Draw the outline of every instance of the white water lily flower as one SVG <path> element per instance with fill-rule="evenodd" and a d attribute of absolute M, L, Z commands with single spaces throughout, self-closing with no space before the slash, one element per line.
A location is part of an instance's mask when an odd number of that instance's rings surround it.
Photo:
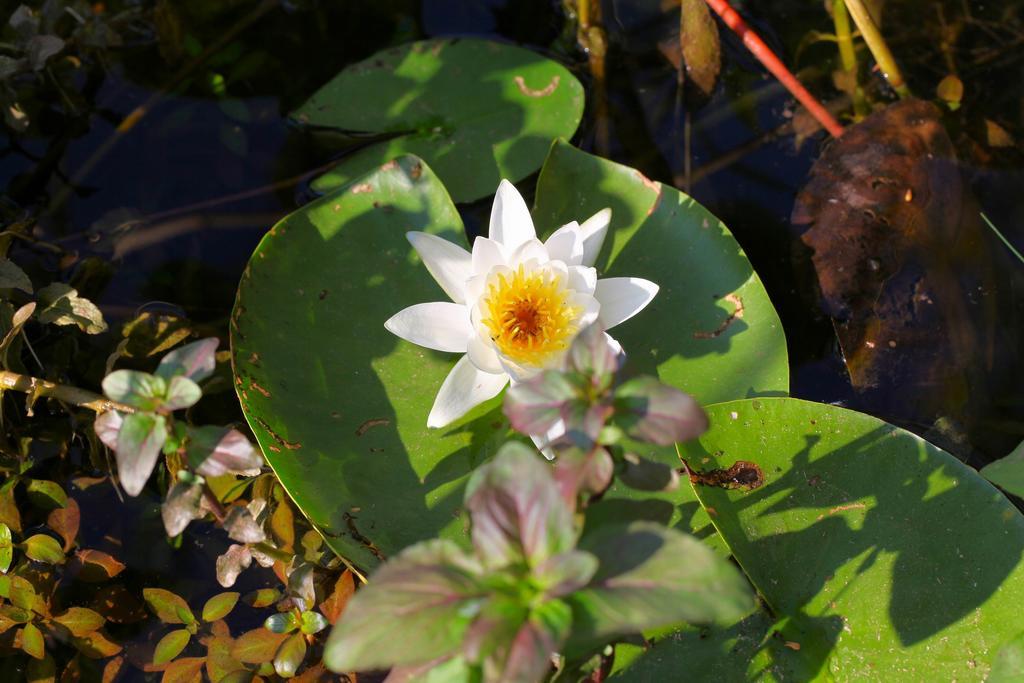
<path fill-rule="evenodd" d="M 576 334 L 596 321 L 606 330 L 632 317 L 646 306 L 659 290 L 657 285 L 647 280 L 629 277 L 598 279 L 593 265 L 601 249 L 610 222 L 610 209 L 601 210 L 581 225 L 574 221 L 558 229 L 543 243 L 539 241 L 527 206 L 513 185 L 504 179 L 499 186 L 492 209 L 488 237 L 476 237 L 471 253 L 442 238 L 422 232 L 406 233 L 428 270 L 452 301 L 415 304 L 392 316 L 384 325 L 390 332 L 415 344 L 439 351 L 465 353 L 443 382 L 427 420 L 427 427 L 443 427 L 499 393 L 510 380 L 514 383 L 533 376 L 545 368 L 557 367 Z"/>

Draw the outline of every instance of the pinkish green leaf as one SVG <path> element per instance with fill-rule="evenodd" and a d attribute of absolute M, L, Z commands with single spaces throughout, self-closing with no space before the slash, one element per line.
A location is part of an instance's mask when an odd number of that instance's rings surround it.
<path fill-rule="evenodd" d="M 202 381 L 213 373 L 216 363 L 216 350 L 220 341 L 216 338 L 205 338 L 178 348 L 165 355 L 161 361 L 156 371 L 156 375 L 169 380 L 174 377 L 181 376 L 196 382 Z"/>
<path fill-rule="evenodd" d="M 535 566 L 560 553 L 571 549 L 575 543 L 576 534 L 570 509 L 562 499 L 551 468 L 536 452 L 516 441 L 503 446 L 493 460 L 480 468 L 472 475 L 466 490 L 466 506 L 472 519 L 472 539 L 478 554 L 488 567 L 496 568 L 522 562 Z"/>
<path fill-rule="evenodd" d="M 235 429 L 213 426 L 205 426 L 196 428 L 190 427 L 188 431 L 187 453 L 190 465 L 198 473 L 207 477 L 212 477 L 230 473 L 252 476 L 258 474 L 263 463 L 262 457 L 245 435 Z"/>
<path fill-rule="evenodd" d="M 354 671 L 386 668 L 397 665 L 413 665 L 451 654 L 460 648 L 465 632 L 483 601 L 486 591 L 476 578 L 481 570 L 475 561 L 449 540 L 433 540 L 410 547 L 395 556 L 371 576 L 369 583 L 352 597 L 340 619 L 331 632 L 325 648 L 324 661 L 334 671 Z"/>
<path fill-rule="evenodd" d="M 115 453 L 121 485 L 129 496 L 135 496 L 140 493 L 153 470 L 167 436 L 166 419 L 160 415 L 141 413 L 124 415 L 118 435 Z"/>
<path fill-rule="evenodd" d="M 630 437 L 660 445 L 668 445 L 693 439 L 707 430 L 708 422 L 706 414 L 691 396 L 652 377 L 638 377 L 624 383 L 615 390 L 615 421 Z"/>

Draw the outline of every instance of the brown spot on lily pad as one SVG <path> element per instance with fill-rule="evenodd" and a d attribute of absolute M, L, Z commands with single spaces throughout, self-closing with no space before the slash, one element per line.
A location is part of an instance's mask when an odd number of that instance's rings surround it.
<path fill-rule="evenodd" d="M 756 489 L 764 484 L 764 477 L 763 472 L 759 466 L 752 462 L 740 460 L 728 468 L 711 470 L 704 472 L 698 472 L 687 466 L 686 469 L 689 475 L 691 482 L 702 485 L 728 489 L 740 489 L 748 491 Z"/>

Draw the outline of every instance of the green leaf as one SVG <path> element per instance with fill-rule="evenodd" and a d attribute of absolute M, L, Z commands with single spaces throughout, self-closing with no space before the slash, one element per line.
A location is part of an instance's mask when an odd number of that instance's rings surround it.
<path fill-rule="evenodd" d="M 225 618 L 235 608 L 241 594 L 237 592 L 222 592 L 210 598 L 204 605 L 202 611 L 202 620 L 208 623 L 216 621 Z"/>
<path fill-rule="evenodd" d="M 21 635 L 21 647 L 24 652 L 36 659 L 43 659 L 45 655 L 45 644 L 43 636 L 38 627 L 32 623 L 27 623 L 23 628 Z"/>
<path fill-rule="evenodd" d="M 167 435 L 166 419 L 161 415 L 144 413 L 125 414 L 117 439 L 115 454 L 120 482 L 128 496 L 136 496 L 141 492 L 154 468 Z"/>
<path fill-rule="evenodd" d="M 25 272 L 19 267 L 7 258 L 0 258 L 0 289 L 18 289 L 31 295 L 33 289 L 31 281 Z"/>
<path fill-rule="evenodd" d="M 60 485 L 55 482 L 46 480 L 30 479 L 25 490 L 31 502 L 38 507 L 48 510 L 65 507 L 67 503 L 67 495 Z"/>
<path fill-rule="evenodd" d="M 1024 680 L 1024 633 L 1020 633 L 1009 642 L 1000 647 L 996 654 L 993 664 L 986 683 L 1012 683 Z"/>
<path fill-rule="evenodd" d="M 1005 491 L 1018 497 L 1024 497 L 1024 441 L 1009 454 L 1009 455 L 986 466 L 980 470 L 980 474 Z"/>
<path fill-rule="evenodd" d="M 62 614 L 54 617 L 54 621 L 62 625 L 68 629 L 73 636 L 83 636 L 100 628 L 104 625 L 105 619 L 102 615 L 88 608 L 76 607 L 70 607 Z"/>
<path fill-rule="evenodd" d="M 436 540 L 412 546 L 392 558 L 375 573 L 367 584 L 352 597 L 339 621 L 332 630 L 325 646 L 324 661 L 334 671 L 355 671 L 417 664 L 454 653 L 460 648 L 466 630 L 478 611 L 486 591 L 478 582 L 476 576 L 480 570 L 457 546 L 448 541 Z M 401 648 L 392 647 L 395 642 L 401 642 Z"/>
<path fill-rule="evenodd" d="M 168 385 L 166 395 L 162 407 L 168 411 L 178 410 L 190 407 L 199 401 L 202 397 L 202 389 L 192 380 L 182 376 L 175 376 L 170 379 Z"/>
<path fill-rule="evenodd" d="M 310 635 L 318 633 L 326 628 L 330 625 L 326 617 L 315 611 L 304 611 L 301 616 L 301 622 L 300 629 L 303 634 Z"/>
<path fill-rule="evenodd" d="M 169 624 L 188 624 L 193 623 L 195 619 L 184 599 L 168 590 L 157 588 L 144 588 L 143 593 L 144 599 L 156 616 L 163 622 Z"/>
<path fill-rule="evenodd" d="M 103 392 L 112 400 L 144 410 L 155 410 L 161 405 L 167 392 L 167 384 L 163 378 L 145 372 L 124 369 L 113 372 L 105 376 L 102 382 Z"/>
<path fill-rule="evenodd" d="M 551 468 L 535 450 L 517 442 L 509 442 L 501 448 L 494 460 L 475 471 L 466 487 L 466 503 L 472 522 L 472 540 L 478 556 L 491 569 L 525 562 L 533 568 L 558 554 L 573 549 L 576 533 L 569 507 L 563 501 Z"/>
<path fill-rule="evenodd" d="M 573 629 L 571 645 L 578 649 L 606 642 L 615 637 L 683 622 L 697 623 L 728 622 L 748 614 L 754 606 L 749 586 L 733 566 L 691 536 L 650 522 L 638 521 L 625 526 L 606 526 L 581 541 L 581 548 L 598 557 L 599 569 L 588 586 L 566 598 L 573 609 Z"/>
<path fill-rule="evenodd" d="M 0 572 L 6 574 L 13 560 L 13 547 L 11 531 L 7 524 L 0 522 Z"/>
<path fill-rule="evenodd" d="M 61 545 L 57 540 L 50 536 L 45 534 L 36 534 L 26 539 L 22 544 L 25 554 L 31 559 L 35 561 L 50 564 L 63 564 L 65 560 L 63 549 Z"/>
<path fill-rule="evenodd" d="M 271 615 L 264 622 L 264 628 L 272 632 L 281 634 L 290 633 L 298 628 L 299 624 L 298 620 L 293 612 L 290 611 Z"/>
<path fill-rule="evenodd" d="M 312 184 L 314 189 L 324 193 L 342 186 L 387 161 L 405 154 L 417 155 L 429 163 L 458 202 L 471 201 L 493 193 L 502 177 L 516 182 L 539 168 L 552 138 L 572 136 L 580 122 L 584 103 L 583 87 L 566 68 L 535 53 L 511 45 L 476 39 L 432 39 L 383 51 L 343 70 L 291 115 L 298 121 L 313 126 L 388 134 L 391 138 L 358 150 Z"/>
<path fill-rule="evenodd" d="M 89 300 L 79 296 L 77 290 L 63 283 L 53 283 L 39 290 L 37 294 L 42 307 L 38 314 L 39 322 L 46 324 L 54 324 L 62 326 L 71 325 L 76 325 L 83 331 L 89 334 L 98 334 L 106 330 L 107 326 L 99 309 Z"/>
<path fill-rule="evenodd" d="M 572 624 L 572 611 L 566 603 L 560 600 L 549 600 L 536 607 L 505 650 L 498 653 L 497 670 L 501 671 L 501 680 L 518 683 L 530 683 L 544 679 L 551 666 L 551 658 L 554 653 L 560 651 Z"/>
<path fill-rule="evenodd" d="M 165 634 L 158 642 L 154 652 L 153 665 L 160 665 L 171 661 L 181 653 L 190 641 L 191 635 L 187 629 L 178 629 Z"/>
<path fill-rule="evenodd" d="M 631 371 L 652 376 L 693 396 L 701 404 L 765 394 L 785 395 L 789 390 L 786 342 L 780 321 L 758 276 L 725 225 L 693 199 L 668 186 L 647 179 L 639 171 L 587 154 L 560 140 L 553 145 L 538 180 L 533 216 L 542 237 L 569 221 L 585 218 L 604 208 L 611 207 L 611 225 L 596 266 L 601 277 L 644 277 L 658 284 L 661 290 L 642 314 L 611 331 L 627 354 Z"/>
<path fill-rule="evenodd" d="M 155 374 L 169 381 L 176 376 L 181 376 L 196 382 L 200 382 L 214 373 L 216 362 L 216 351 L 219 344 L 219 339 L 212 337 L 196 341 L 173 350 L 162 358 Z"/>
<path fill-rule="evenodd" d="M 275 656 L 273 663 L 275 672 L 284 679 L 293 677 L 304 660 L 307 648 L 305 637 L 302 633 L 296 633 L 283 642 Z"/>
<path fill-rule="evenodd" d="M 282 220 L 260 243 L 241 282 L 231 325 L 236 387 L 248 421 L 266 457 L 299 507 L 325 534 L 331 549 L 361 566 L 371 567 L 407 546 L 438 534 L 462 535 L 463 523 L 455 514 L 461 503 L 460 487 L 474 467 L 494 453 L 506 435 L 497 398 L 474 410 L 466 419 L 440 433 L 425 426 L 435 394 L 456 360 L 451 354 L 434 353 L 401 341 L 384 329 L 384 321 L 404 306 L 445 296 L 408 244 L 406 231 L 427 231 L 466 247 L 462 223 L 444 189 L 430 169 L 414 158 L 405 158 L 360 180 L 359 185 L 312 203 Z M 396 504 L 379 505 L 383 497 Z"/>
<path fill-rule="evenodd" d="M 761 471 L 764 484 L 752 490 L 696 486 L 701 502 L 716 511 L 711 520 L 772 611 L 798 625 L 812 624 L 814 639 L 832 644 L 820 668 L 841 680 L 978 680 L 991 668 L 995 644 L 1008 641 L 1020 631 L 1017 606 L 1024 600 L 1024 518 L 995 488 L 953 457 L 915 436 L 867 415 L 811 402 L 777 398 L 736 401 L 708 407 L 712 430 L 681 451 L 693 468 L 728 468 L 739 460 L 752 461 Z"/>

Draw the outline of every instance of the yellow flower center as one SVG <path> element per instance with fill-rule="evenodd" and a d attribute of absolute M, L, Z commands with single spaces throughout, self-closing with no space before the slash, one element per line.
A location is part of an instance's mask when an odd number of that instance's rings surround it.
<path fill-rule="evenodd" d="M 580 307 L 569 304 L 570 291 L 558 274 L 542 268 L 527 272 L 521 264 L 511 275 L 499 274 L 488 285 L 483 298 L 483 322 L 498 350 L 509 359 L 522 364 L 541 366 L 552 354 L 565 350 L 578 328 L 576 321 L 581 313 Z"/>

